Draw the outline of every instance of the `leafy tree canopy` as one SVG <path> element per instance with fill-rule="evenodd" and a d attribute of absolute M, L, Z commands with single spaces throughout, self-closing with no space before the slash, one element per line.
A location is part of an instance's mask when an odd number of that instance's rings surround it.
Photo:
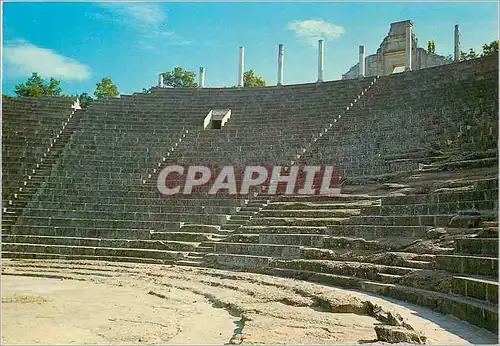
<path fill-rule="evenodd" d="M 499 41 L 497 40 L 498 41 L 493 41 L 488 45 L 489 44 L 484 44 L 482 48 L 482 52 L 481 56 L 483 57 L 488 56 L 493 54 L 498 53 L 499 47 Z"/>
<path fill-rule="evenodd" d="M 15 92 L 18 97 L 31 97 L 54 96 L 60 96 L 62 90 L 60 86 L 60 81 L 55 79 L 51 77 L 49 81 L 47 81 L 34 72 L 30 78 L 25 82 L 15 86 Z"/>
<path fill-rule="evenodd" d="M 77 96 L 80 101 L 80 107 L 82 108 L 86 108 L 92 101 L 93 103 L 93 98 L 87 93 L 80 93 L 82 94 L 78 95 Z"/>
<path fill-rule="evenodd" d="M 117 87 L 112 81 L 109 77 L 104 77 L 100 82 L 96 83 L 96 88 L 94 92 L 94 96 L 99 100 L 105 97 L 115 97 L 119 95 L 119 92 Z"/>
<path fill-rule="evenodd" d="M 199 87 L 195 81 L 196 77 L 196 73 L 194 72 L 184 70 L 182 67 L 176 67 L 171 71 L 162 73 L 164 81 L 164 85 L 176 88 L 194 88 Z"/>
<path fill-rule="evenodd" d="M 244 72 L 243 79 L 244 83 L 244 87 L 261 87 L 266 85 L 266 82 L 260 77 L 255 74 L 253 70 L 249 70 L 249 71 Z"/>
<path fill-rule="evenodd" d="M 431 54 L 435 54 L 436 50 L 435 45 L 435 41 L 433 40 L 429 41 L 428 40 L 428 44 L 427 53 Z"/>
<path fill-rule="evenodd" d="M 476 53 L 474 49 L 472 48 L 471 47 L 467 53 L 463 51 L 460 52 L 460 60 L 463 61 L 469 60 L 481 57 L 485 57 L 498 53 L 498 48 L 499 42 L 497 41 L 493 41 L 489 44 L 484 44 L 482 47 L 482 52 L 480 55 Z"/>

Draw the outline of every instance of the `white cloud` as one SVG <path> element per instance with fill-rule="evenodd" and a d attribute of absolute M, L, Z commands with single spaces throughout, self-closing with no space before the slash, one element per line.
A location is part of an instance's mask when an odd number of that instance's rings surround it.
<path fill-rule="evenodd" d="M 109 22 L 113 22 L 119 25 L 131 28 L 140 34 L 139 44 L 144 47 L 155 47 L 151 40 L 162 40 L 168 39 L 167 43 L 164 40 L 161 44 L 180 45 L 190 44 L 190 41 L 185 40 L 173 31 L 167 29 L 167 16 L 164 10 L 159 4 L 133 3 L 99 3 L 99 7 L 109 12 L 106 16 L 99 13 L 91 13 L 90 16 Z"/>
<path fill-rule="evenodd" d="M 49 49 L 39 47 L 23 40 L 17 40 L 13 42 L 6 44 L 3 51 L 4 55 L 4 61 L 7 70 L 10 75 L 23 77 L 30 76 L 34 71 L 46 78 L 51 77 L 58 78 L 69 81 L 72 80 L 87 80 L 91 75 L 90 70 L 87 66 L 67 57 L 60 55 Z"/>
<path fill-rule="evenodd" d="M 145 31 L 152 30 L 161 31 L 161 27 L 165 25 L 167 20 L 167 17 L 164 11 L 159 4 L 122 3 L 100 3 L 99 6 L 113 13 L 117 22 L 131 26 L 138 30 Z"/>
<path fill-rule="evenodd" d="M 345 29 L 342 26 L 333 24 L 322 20 L 306 20 L 302 21 L 298 21 L 288 22 L 287 28 L 293 30 L 299 39 L 303 40 L 312 45 L 316 45 L 318 40 L 321 39 L 327 40 L 328 39 L 336 38 L 340 36 L 345 33 Z"/>

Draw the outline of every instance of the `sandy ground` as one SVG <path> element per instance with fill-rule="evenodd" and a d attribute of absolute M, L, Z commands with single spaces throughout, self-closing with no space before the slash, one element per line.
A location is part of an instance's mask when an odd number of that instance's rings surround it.
<path fill-rule="evenodd" d="M 381 323 L 373 318 L 359 313 L 356 309 L 364 301 L 369 300 L 389 311 L 398 312 L 417 330 L 426 335 L 428 344 L 493 344 L 498 342 L 498 336 L 448 316 L 444 316 L 427 309 L 359 292 L 334 288 L 300 281 L 248 273 L 237 273 L 210 269 L 82 261 L 13 261 L 3 260 L 2 265 L 2 344 L 42 344 L 90 343 L 131 344 L 223 344 L 227 343 L 308 344 L 362 343 L 376 341 L 374 326 Z M 328 309 L 317 306 L 318 299 L 328 302 Z"/>

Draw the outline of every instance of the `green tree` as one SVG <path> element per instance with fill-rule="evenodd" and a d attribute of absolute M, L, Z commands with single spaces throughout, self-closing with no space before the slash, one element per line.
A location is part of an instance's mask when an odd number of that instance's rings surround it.
<path fill-rule="evenodd" d="M 93 103 L 93 98 L 87 93 L 81 93 L 81 94 L 77 96 L 80 101 L 80 107 L 82 108 L 86 108 L 92 101 Z"/>
<path fill-rule="evenodd" d="M 435 41 L 433 40 L 429 41 L 428 40 L 428 44 L 427 53 L 431 54 L 435 54 L 436 50 L 435 45 Z"/>
<path fill-rule="evenodd" d="M 151 87 L 147 89 L 146 88 L 142 88 L 142 93 L 152 93 L 152 87 Z"/>
<path fill-rule="evenodd" d="M 99 100 L 105 97 L 115 97 L 119 95 L 119 92 L 117 87 L 112 81 L 109 77 L 104 77 L 100 82 L 96 83 L 96 88 L 94 92 L 94 96 Z"/>
<path fill-rule="evenodd" d="M 171 71 L 162 73 L 164 81 L 164 85 L 176 88 L 194 88 L 199 87 L 195 81 L 196 77 L 196 73 L 194 72 L 184 70 L 182 67 L 176 67 Z"/>
<path fill-rule="evenodd" d="M 15 92 L 18 97 L 30 97 L 53 96 L 59 96 L 62 91 L 61 87 L 59 86 L 60 82 L 51 77 L 48 82 L 37 74 L 35 71 L 29 79 L 25 82 L 15 86 Z"/>
<path fill-rule="evenodd" d="M 496 41 L 492 41 L 488 46 L 488 44 L 484 44 L 482 48 L 482 52 L 481 57 L 485 57 L 491 55 L 495 53 L 498 53 L 499 46 L 499 42 L 497 39 Z"/>
<path fill-rule="evenodd" d="M 470 48 L 468 53 L 467 53 L 463 51 L 460 52 L 460 59 L 461 61 L 465 61 L 477 58 L 478 56 L 473 48 Z"/>
<path fill-rule="evenodd" d="M 266 85 L 266 82 L 260 77 L 256 75 L 255 74 L 253 70 L 249 70 L 244 73 L 243 78 L 244 83 L 244 87 L 261 87 Z"/>

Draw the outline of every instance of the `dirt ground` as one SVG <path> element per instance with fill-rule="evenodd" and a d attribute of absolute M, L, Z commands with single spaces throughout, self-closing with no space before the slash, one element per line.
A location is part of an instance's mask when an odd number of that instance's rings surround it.
<path fill-rule="evenodd" d="M 300 281 L 255 274 L 196 268 L 83 261 L 19 261 L 3 260 L 2 266 L 2 344 L 105 344 L 225 344 L 230 343 L 291 344 L 353 344 L 377 341 L 374 326 L 381 324 L 378 320 L 359 312 L 359 307 L 367 300 L 385 309 L 399 314 L 416 330 L 426 335 L 428 344 L 496 344 L 498 336 L 448 316 L 444 316 L 427 309 L 355 291 L 346 290 Z"/>

